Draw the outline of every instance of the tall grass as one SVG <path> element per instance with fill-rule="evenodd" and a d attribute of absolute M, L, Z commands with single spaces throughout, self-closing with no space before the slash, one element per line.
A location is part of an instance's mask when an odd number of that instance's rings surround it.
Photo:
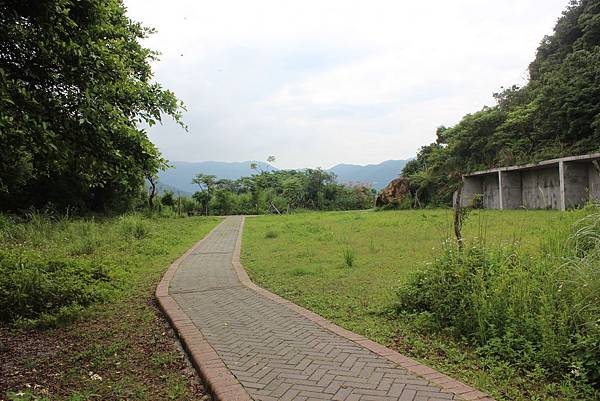
<path fill-rule="evenodd" d="M 447 242 L 441 255 L 429 266 L 415 274 L 397 290 L 397 310 L 402 313 L 413 313 L 426 315 L 433 329 L 448 331 L 456 337 L 468 339 L 481 355 L 507 362 L 526 372 L 543 371 L 545 376 L 585 383 L 600 388 L 600 211 L 596 208 L 568 230 L 558 232 L 546 239 L 538 252 L 526 252 L 517 244 L 499 247 L 488 246 L 483 240 L 472 241 L 460 252 L 452 241 Z"/>
<path fill-rule="evenodd" d="M 100 222 L 94 220 L 76 219 L 33 212 L 23 217 L 0 216 L 0 321 L 30 325 L 51 325 L 72 320 L 87 306 L 110 297 L 128 280 L 130 273 L 124 262 L 115 258 L 126 247 L 136 250 L 144 245 L 134 244 L 151 236 L 153 230 L 152 219 L 136 214 L 130 214 Z M 101 254 L 95 254 L 101 249 Z"/>
<path fill-rule="evenodd" d="M 354 266 L 355 260 L 356 255 L 354 249 L 349 246 L 343 248 L 342 255 L 343 253 L 344 265 L 349 268 L 350 268 Z"/>

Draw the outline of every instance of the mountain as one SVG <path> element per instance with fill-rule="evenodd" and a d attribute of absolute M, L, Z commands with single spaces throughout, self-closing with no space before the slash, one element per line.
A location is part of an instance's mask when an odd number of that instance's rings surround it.
<path fill-rule="evenodd" d="M 196 162 L 192 162 L 174 161 L 169 164 L 174 167 L 159 173 L 159 181 L 163 186 L 167 186 L 176 193 L 178 190 L 187 193 L 195 193 L 198 189 L 197 185 L 190 183 L 196 174 L 200 173 L 214 175 L 218 178 L 232 179 L 233 180 L 256 173 L 256 171 L 250 168 L 251 163 L 256 163 L 261 170 L 268 171 L 276 170 L 276 168 L 264 162 L 247 161 L 243 162 L 218 162 L 214 161 Z"/>
<path fill-rule="evenodd" d="M 224 178 L 234 180 L 257 172 L 249 167 L 252 163 L 256 163 L 260 169 L 269 172 L 278 169 L 264 162 L 247 161 L 243 162 L 217 162 L 213 161 L 197 162 L 189 162 L 175 161 L 169 163 L 174 167 L 159 173 L 159 179 L 158 188 L 161 193 L 167 190 L 184 195 L 194 193 L 199 188 L 190 182 L 197 173 L 201 173 L 214 175 L 218 178 Z M 408 160 L 390 160 L 374 165 L 365 165 L 339 164 L 325 171 L 336 173 L 338 183 L 358 183 L 369 184 L 374 188 L 378 190 L 383 188 L 393 179 L 397 177 Z"/>
<path fill-rule="evenodd" d="M 392 179 L 397 178 L 406 164 L 410 160 L 389 160 L 378 164 L 365 165 L 339 164 L 327 170 L 336 174 L 338 183 L 358 183 L 369 184 L 374 188 L 379 190 L 385 187 Z"/>
<path fill-rule="evenodd" d="M 160 181 L 156 183 L 156 189 L 158 194 L 163 196 L 165 192 L 170 192 L 178 196 L 191 196 L 193 192 L 187 191 L 181 190 L 181 189 L 172 185 L 162 182 L 160 182 Z"/>

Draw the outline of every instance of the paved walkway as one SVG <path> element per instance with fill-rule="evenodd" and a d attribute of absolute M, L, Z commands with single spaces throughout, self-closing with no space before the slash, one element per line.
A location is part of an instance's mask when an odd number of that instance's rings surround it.
<path fill-rule="evenodd" d="M 239 250 L 243 217 L 229 217 L 194 248 L 173 265 L 156 292 L 161 304 L 182 338 L 201 374 L 208 377 L 215 398 L 223 400 L 259 400 L 263 401 L 292 400 L 298 401 L 319 400 L 438 401 L 448 399 L 469 399 L 492 400 L 483 394 L 396 353 L 336 326 L 309 312 L 251 284 L 239 264 Z"/>

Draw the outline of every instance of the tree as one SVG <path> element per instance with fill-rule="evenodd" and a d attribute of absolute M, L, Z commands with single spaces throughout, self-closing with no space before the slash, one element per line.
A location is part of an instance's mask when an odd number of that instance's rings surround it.
<path fill-rule="evenodd" d="M 6 0 L 0 3 L 0 144 L 0 204 L 2 209 L 26 208 L 51 202 L 57 206 L 73 206 L 97 210 L 126 205 L 144 190 L 144 178 L 152 178 L 165 163 L 158 150 L 150 141 L 140 124 L 154 125 L 167 114 L 181 124 L 182 105 L 170 91 L 165 90 L 157 83 L 151 82 L 152 74 L 149 61 L 156 59 L 157 54 L 141 45 L 139 40 L 154 32 L 128 19 L 123 3 L 118 0 Z"/>
<path fill-rule="evenodd" d="M 217 215 L 228 215 L 232 213 L 235 207 L 235 198 L 232 192 L 226 189 L 219 188 L 215 191 L 215 195 L 213 199 L 214 204 L 213 209 Z"/>
<path fill-rule="evenodd" d="M 148 202 L 149 209 L 152 210 L 154 209 L 154 199 L 156 195 L 156 183 L 158 178 L 157 175 L 148 175 L 147 179 L 150 185 L 149 191 Z"/>
<path fill-rule="evenodd" d="M 216 175 L 209 175 L 201 173 L 198 173 L 192 181 L 193 184 L 197 184 L 201 190 L 193 195 L 193 196 L 203 207 L 205 215 L 209 215 L 209 205 L 212 198 L 212 190 L 216 182 Z"/>
<path fill-rule="evenodd" d="M 295 208 L 303 205 L 304 201 L 305 192 L 306 186 L 306 181 L 302 175 L 298 174 L 294 174 L 287 177 L 283 180 L 282 185 L 282 194 L 286 199 L 288 203 L 288 208 Z"/>
<path fill-rule="evenodd" d="M 333 173 L 329 173 L 319 168 L 315 169 L 306 169 L 307 181 L 306 192 L 307 202 L 311 203 L 313 208 L 322 209 L 323 205 L 325 187 L 329 184 L 335 183 L 335 176 Z"/>

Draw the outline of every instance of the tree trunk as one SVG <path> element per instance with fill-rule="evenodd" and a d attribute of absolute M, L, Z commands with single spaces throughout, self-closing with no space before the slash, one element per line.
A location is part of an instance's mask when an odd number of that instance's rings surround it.
<path fill-rule="evenodd" d="M 154 206 L 153 201 L 156 194 L 156 184 L 154 178 L 150 177 L 152 178 L 148 178 L 148 179 L 150 183 L 151 187 L 148 200 L 150 210 L 153 210 Z"/>

